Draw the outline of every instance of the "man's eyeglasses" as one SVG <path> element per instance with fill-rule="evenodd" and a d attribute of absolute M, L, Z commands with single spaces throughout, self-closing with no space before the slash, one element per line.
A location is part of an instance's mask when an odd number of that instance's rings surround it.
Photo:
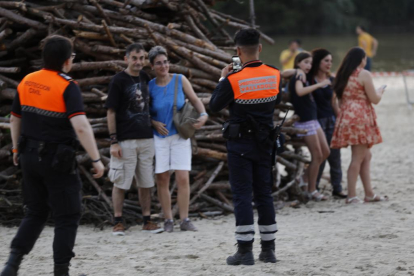
<path fill-rule="evenodd" d="M 155 67 L 156 66 L 168 65 L 169 64 L 169 60 L 165 60 L 163 61 L 159 61 L 154 63 Z"/>

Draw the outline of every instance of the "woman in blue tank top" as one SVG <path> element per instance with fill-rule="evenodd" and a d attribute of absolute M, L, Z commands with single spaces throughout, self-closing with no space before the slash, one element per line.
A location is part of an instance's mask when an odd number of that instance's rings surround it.
<path fill-rule="evenodd" d="M 187 97 L 194 107 L 201 114 L 198 120 L 193 126 L 197 129 L 201 128 L 207 120 L 208 116 L 202 103 L 193 90 L 191 84 L 185 76 L 169 73 L 169 64 L 167 52 L 162 46 L 154 46 L 148 54 L 151 65 L 156 77 L 149 82 L 150 102 L 150 111 L 154 133 L 155 155 L 155 171 L 158 195 L 163 211 L 165 220 L 163 229 L 167 232 L 173 232 L 173 220 L 171 208 L 171 195 L 169 190 L 170 176 L 170 171 L 175 171 L 175 179 L 177 184 L 178 196 L 178 205 L 181 222 L 179 227 L 183 231 L 196 231 L 197 229 L 188 218 L 190 192 L 189 177 L 189 172 L 191 169 L 191 157 L 192 155 L 190 139 L 184 139 L 180 137 L 173 123 L 173 109 L 175 93 L 175 84 L 178 80 L 177 97 L 177 110 L 179 110 L 185 105 L 185 97 Z"/>

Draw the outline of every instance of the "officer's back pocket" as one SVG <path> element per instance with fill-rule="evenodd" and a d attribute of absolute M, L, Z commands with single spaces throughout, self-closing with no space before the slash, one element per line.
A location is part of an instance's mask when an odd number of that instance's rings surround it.
<path fill-rule="evenodd" d="M 124 182 L 125 176 L 124 164 L 115 162 L 113 164 L 113 158 L 111 161 L 110 169 L 108 173 L 108 177 L 111 182 L 117 184 L 121 184 Z"/>
<path fill-rule="evenodd" d="M 57 147 L 55 154 L 53 158 L 51 166 L 55 171 L 63 173 L 70 173 L 75 169 L 76 165 L 76 152 L 73 147 L 63 144 L 59 144 Z"/>

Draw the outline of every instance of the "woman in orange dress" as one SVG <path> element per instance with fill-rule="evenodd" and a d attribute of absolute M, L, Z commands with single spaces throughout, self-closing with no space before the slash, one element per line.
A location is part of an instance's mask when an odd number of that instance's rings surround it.
<path fill-rule="evenodd" d="M 374 194 L 371 184 L 370 173 L 370 167 L 371 155 L 370 148 L 375 144 L 381 143 L 382 139 L 379 128 L 376 121 L 376 115 L 372 104 L 379 104 L 385 89 L 385 85 L 377 89 L 374 88 L 372 77 L 369 71 L 363 69 L 366 64 L 367 58 L 365 52 L 362 48 L 356 47 L 350 50 L 344 58 L 336 76 L 333 88 L 340 103 L 340 109 L 331 143 L 331 148 L 339 148 L 351 146 L 352 152 L 352 158 L 347 172 L 348 190 L 348 197 L 345 203 L 359 203 L 361 202 L 356 195 L 356 183 L 359 174 L 363 184 L 365 195 L 364 202 L 374 202 L 387 200 L 387 198 Z"/>

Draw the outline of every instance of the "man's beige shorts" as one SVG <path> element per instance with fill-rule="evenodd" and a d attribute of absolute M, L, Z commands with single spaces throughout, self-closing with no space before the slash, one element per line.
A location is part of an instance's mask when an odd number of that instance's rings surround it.
<path fill-rule="evenodd" d="M 153 171 L 154 157 L 154 142 L 152 138 L 150 139 L 139 139 L 120 141 L 119 144 L 122 149 L 122 158 L 117 158 L 111 155 L 110 168 L 108 175 L 111 182 L 113 182 L 116 187 L 120 189 L 126 190 L 130 189 L 134 175 L 136 178 L 138 188 L 150 188 L 154 186 L 154 175 Z"/>

